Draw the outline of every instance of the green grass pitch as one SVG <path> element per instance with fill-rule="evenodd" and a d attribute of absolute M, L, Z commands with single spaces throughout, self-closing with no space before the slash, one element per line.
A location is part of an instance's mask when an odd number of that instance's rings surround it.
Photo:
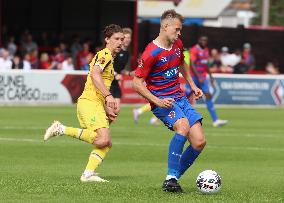
<path fill-rule="evenodd" d="M 131 107 L 123 107 L 117 122 L 111 128 L 113 143 L 112 149 L 98 171 L 102 176 L 110 181 L 109 183 L 80 183 L 79 178 L 86 164 L 92 146 L 77 140 L 65 137 L 54 138 L 46 143 L 43 142 L 43 134 L 53 119 L 58 119 L 68 126 L 79 126 L 76 116 L 76 108 L 71 106 L 47 107 L 43 106 L 35 107 L 13 107 L 1 106 L 0 114 L 0 202 L 284 202 L 284 108 L 259 109 L 239 108 L 228 108 L 218 109 L 219 116 L 230 121 L 229 125 L 221 128 L 213 128 L 206 109 L 198 109 L 204 116 L 203 124 L 207 140 L 207 146 L 201 155 L 180 181 L 185 193 L 181 194 L 170 194 L 162 192 L 161 185 L 165 177 L 167 169 L 167 156 L 168 144 L 173 133 L 162 126 L 150 126 L 148 122 L 151 114 L 143 114 L 138 124 L 133 124 Z M 195 180 L 198 173 L 206 169 L 215 169 L 222 177 L 222 187 L 220 193 L 213 195 L 203 195 L 198 192 L 195 185 Z"/>

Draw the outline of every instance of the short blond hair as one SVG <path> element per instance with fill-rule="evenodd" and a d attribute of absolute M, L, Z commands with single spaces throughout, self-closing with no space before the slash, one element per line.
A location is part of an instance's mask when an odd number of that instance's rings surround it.
<path fill-rule="evenodd" d="M 164 12 L 161 17 L 161 22 L 167 19 L 175 19 L 175 18 L 180 20 L 181 24 L 182 22 L 183 24 L 184 18 L 181 14 L 178 13 L 173 9 L 169 10 L 164 11 Z"/>

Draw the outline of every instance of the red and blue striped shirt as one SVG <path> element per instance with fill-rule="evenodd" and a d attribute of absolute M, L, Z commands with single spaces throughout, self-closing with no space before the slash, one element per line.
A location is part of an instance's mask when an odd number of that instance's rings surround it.
<path fill-rule="evenodd" d="M 142 77 L 145 79 L 146 85 L 150 92 L 157 97 L 162 98 L 179 98 L 184 96 L 184 92 L 180 89 L 179 74 L 179 66 L 183 63 L 184 59 L 183 52 L 182 54 L 183 46 L 182 41 L 179 39 L 174 42 L 171 49 L 166 49 L 158 46 L 154 41 L 148 44 L 142 55 L 135 73 L 136 77 Z"/>
<path fill-rule="evenodd" d="M 191 61 L 195 61 L 195 67 L 199 77 L 204 78 L 206 78 L 207 72 L 208 74 L 208 68 L 209 52 L 208 48 L 201 48 L 198 44 L 194 46 L 190 49 L 190 59 Z M 196 76 L 192 69 L 192 67 L 191 66 L 190 72 L 192 77 Z"/>

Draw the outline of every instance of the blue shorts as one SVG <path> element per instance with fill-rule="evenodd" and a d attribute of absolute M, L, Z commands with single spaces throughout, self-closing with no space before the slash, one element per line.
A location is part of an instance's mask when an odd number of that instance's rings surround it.
<path fill-rule="evenodd" d="M 195 85 L 203 91 L 203 93 L 209 93 L 209 80 L 207 77 L 204 82 L 205 83 L 200 84 L 202 83 L 199 83 L 198 79 L 195 75 L 193 78 L 192 76 L 193 82 L 194 80 Z M 188 83 L 186 83 L 186 88 L 185 92 L 188 97 L 190 95 L 192 91 Z"/>
<path fill-rule="evenodd" d="M 196 122 L 200 121 L 201 122 L 202 121 L 202 117 L 191 105 L 186 97 L 181 97 L 183 98 L 176 99 L 173 103 L 173 107 L 171 108 L 165 108 L 157 106 L 155 106 L 152 110 L 153 114 L 163 122 L 165 126 L 166 126 L 170 129 L 173 130 L 173 126 L 178 119 L 183 118 L 187 118 L 190 126 L 193 126 Z"/>

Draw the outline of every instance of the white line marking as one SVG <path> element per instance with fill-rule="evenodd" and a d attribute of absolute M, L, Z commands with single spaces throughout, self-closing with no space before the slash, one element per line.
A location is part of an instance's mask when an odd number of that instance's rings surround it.
<path fill-rule="evenodd" d="M 229 146 L 219 146 L 209 145 L 205 147 L 208 148 L 220 149 L 237 150 L 243 150 L 262 151 L 284 151 L 284 148 L 274 148 L 256 147 L 247 147 Z M 169 144 L 143 143 L 135 143 L 119 142 L 115 142 L 112 144 L 117 145 L 138 146 L 145 147 L 149 146 L 162 147 L 167 147 L 168 145 Z M 0 141 L 17 142 L 25 142 L 40 143 L 44 143 L 43 140 L 33 139 L 18 138 L 14 138 L 0 137 Z"/>

